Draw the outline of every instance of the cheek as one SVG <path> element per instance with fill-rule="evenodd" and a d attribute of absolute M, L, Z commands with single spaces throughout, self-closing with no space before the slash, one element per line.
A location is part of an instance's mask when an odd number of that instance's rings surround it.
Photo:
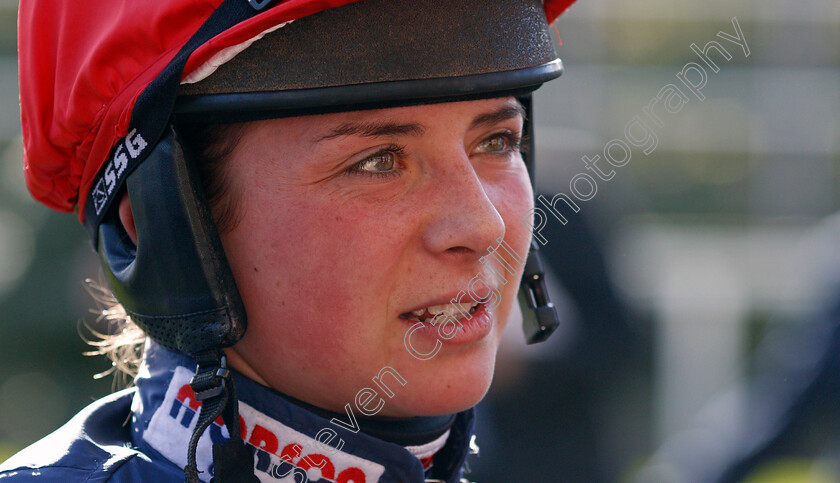
<path fill-rule="evenodd" d="M 516 253 L 526 253 L 530 244 L 531 232 L 528 221 L 534 207 L 534 195 L 524 165 L 521 169 L 501 183 L 488 187 L 487 192 L 505 224 L 505 240 L 511 247 L 523 250 Z"/>
<path fill-rule="evenodd" d="M 487 191 L 505 223 L 505 242 L 520 259 L 524 260 L 530 248 L 532 234 L 529 223 L 530 215 L 534 207 L 533 194 L 528 177 L 523 165 L 523 170 L 503 184 L 498 185 Z M 515 298 L 519 288 L 519 277 L 515 280 L 510 280 L 502 288 L 502 303 L 499 308 L 500 319 L 502 323 L 499 328 L 499 332 L 504 329 L 505 322 L 515 302 Z M 510 267 L 522 267 L 506 250 L 499 249 L 496 253 L 504 259 Z M 497 270 L 504 271 L 503 267 L 496 267 Z"/>
<path fill-rule="evenodd" d="M 227 236 L 225 248 L 230 255 L 232 267 L 249 315 L 249 332 L 270 338 L 282 337 L 284 347 L 298 347 L 300 351 L 316 346 L 326 349 L 337 350 L 355 340 L 373 336 L 376 331 L 381 332 L 387 305 L 382 294 L 388 294 L 393 283 L 387 274 L 394 274 L 400 250 L 397 241 L 407 236 L 390 217 L 371 217 L 358 204 L 336 202 L 327 198 L 321 201 L 301 195 L 298 199 L 311 199 L 310 203 L 272 203 L 272 209 L 256 210 L 261 202 L 250 202 L 248 214 L 234 232 Z"/>

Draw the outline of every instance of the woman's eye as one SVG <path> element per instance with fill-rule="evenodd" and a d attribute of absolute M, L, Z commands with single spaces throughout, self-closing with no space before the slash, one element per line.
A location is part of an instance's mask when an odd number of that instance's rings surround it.
<path fill-rule="evenodd" d="M 508 148 L 508 144 L 506 138 L 500 135 L 498 135 L 483 141 L 479 145 L 479 150 L 486 152 L 499 152 L 504 151 Z"/>
<path fill-rule="evenodd" d="M 347 170 L 351 173 L 364 174 L 374 176 L 380 176 L 397 174 L 396 166 L 397 162 L 397 157 L 401 154 L 401 149 L 396 147 L 378 152 L 358 162 Z"/>
<path fill-rule="evenodd" d="M 392 170 L 394 166 L 394 155 L 390 152 L 382 152 L 384 153 L 379 153 L 368 158 L 356 165 L 359 170 L 373 172 L 380 172 Z"/>
<path fill-rule="evenodd" d="M 485 153 L 503 153 L 519 149 L 519 140 L 516 135 L 508 133 L 499 133 L 488 138 L 483 141 L 477 146 L 477 151 Z"/>

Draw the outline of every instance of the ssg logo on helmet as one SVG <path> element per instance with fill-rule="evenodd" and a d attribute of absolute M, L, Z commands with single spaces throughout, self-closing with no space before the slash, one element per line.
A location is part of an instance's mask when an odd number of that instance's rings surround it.
<path fill-rule="evenodd" d="M 102 210 L 106 205 L 113 193 L 114 189 L 119 183 L 126 170 L 130 156 L 132 160 L 138 158 L 147 146 L 147 142 L 137 131 L 137 129 L 133 129 L 117 146 L 112 159 L 108 162 L 102 175 L 93 190 L 92 195 L 96 214 L 100 215 Z"/>

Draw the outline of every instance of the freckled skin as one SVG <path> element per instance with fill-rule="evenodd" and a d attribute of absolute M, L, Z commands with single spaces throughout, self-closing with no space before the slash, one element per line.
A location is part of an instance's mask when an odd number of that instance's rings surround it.
<path fill-rule="evenodd" d="M 513 98 L 496 99 L 289 118 L 252 123 L 231 156 L 232 184 L 243 191 L 240 224 L 221 237 L 248 314 L 248 329 L 243 339 L 227 351 L 231 366 L 263 384 L 320 407 L 342 413 L 362 387 L 377 388 L 371 381 L 385 365 L 393 368 L 408 382 L 403 388 L 391 378 L 384 380 L 396 396 L 386 400 L 380 416 L 403 417 L 452 413 L 475 405 L 485 394 L 492 377 L 496 351 L 518 287 L 518 277 L 499 287 L 503 302 L 493 312 L 493 329 L 485 338 L 465 345 L 446 345 L 429 361 L 416 360 L 404 347 L 404 336 L 410 325 L 398 315 L 433 303 L 466 288 L 470 278 L 487 270 L 478 260 L 501 237 L 520 254 L 527 253 L 530 232 L 517 220 L 532 207 L 532 193 L 523 161 L 517 151 L 487 152 L 485 141 L 503 131 L 521 131 L 522 119 L 518 116 L 478 127 L 470 126 L 478 116 L 516 105 Z M 350 135 L 316 141 L 336 127 L 349 123 L 415 123 L 423 127 L 422 133 L 372 136 Z M 402 147 L 389 176 L 377 176 L 351 171 L 351 167 L 393 144 Z M 415 349 L 429 352 L 435 341 L 415 338 Z"/>

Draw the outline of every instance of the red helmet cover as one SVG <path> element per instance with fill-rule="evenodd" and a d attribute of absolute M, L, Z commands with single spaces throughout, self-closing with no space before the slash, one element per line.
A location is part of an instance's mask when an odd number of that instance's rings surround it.
<path fill-rule="evenodd" d="M 223 1 L 219 0 L 178 0 L 159 2 L 118 2 L 111 0 L 21 0 L 19 10 L 19 80 L 26 183 L 33 197 L 50 207 L 62 211 L 76 211 L 82 220 L 84 216 L 84 203 L 96 176 L 118 140 L 127 135 L 133 107 L 138 97 Z M 184 77 L 224 49 L 244 42 L 273 26 L 358 0 L 287 0 L 221 33 L 194 51 L 183 70 Z M 548 21 L 553 22 L 574 0 L 545 0 L 544 7 Z"/>

